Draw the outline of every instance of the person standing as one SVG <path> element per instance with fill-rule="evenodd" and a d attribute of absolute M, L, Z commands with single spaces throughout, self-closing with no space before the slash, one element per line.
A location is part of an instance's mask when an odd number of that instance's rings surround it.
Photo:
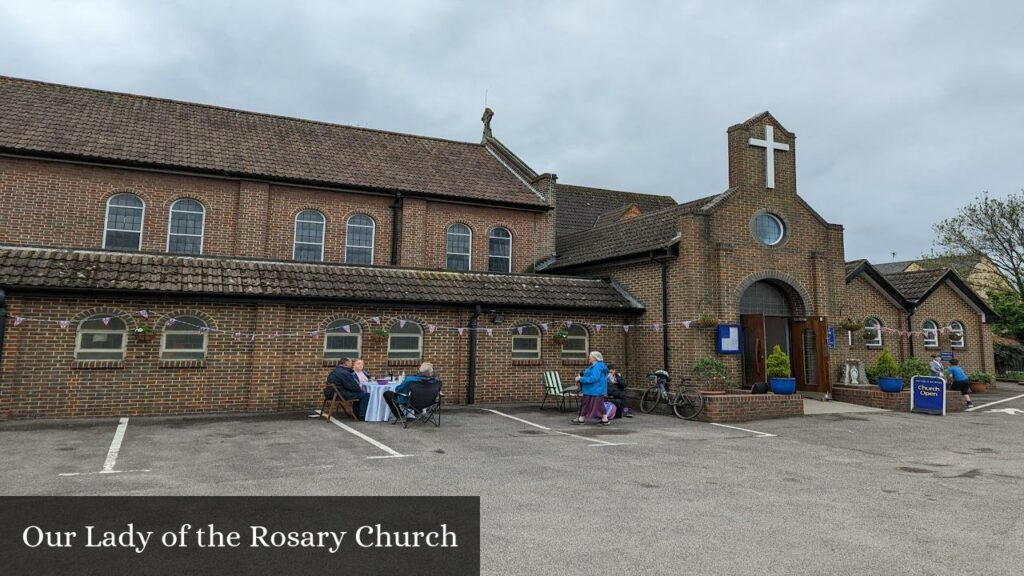
<path fill-rule="evenodd" d="M 945 369 L 939 353 L 932 353 L 929 367 L 932 373 L 932 376 L 945 379 Z"/>
<path fill-rule="evenodd" d="M 970 397 L 970 391 L 969 380 L 965 372 L 959 365 L 959 360 L 955 358 L 950 361 L 949 373 L 950 377 L 950 389 L 960 392 L 966 402 L 965 407 L 971 409 L 974 405 Z"/>
<path fill-rule="evenodd" d="M 578 417 L 570 422 L 577 424 L 583 424 L 588 420 L 599 420 L 601 424 L 607 425 L 609 422 L 605 411 L 604 402 L 608 384 L 608 368 L 603 359 L 603 355 L 597 351 L 592 351 L 588 358 L 590 365 L 581 376 L 576 377 L 575 381 L 580 384 L 583 397 Z"/>

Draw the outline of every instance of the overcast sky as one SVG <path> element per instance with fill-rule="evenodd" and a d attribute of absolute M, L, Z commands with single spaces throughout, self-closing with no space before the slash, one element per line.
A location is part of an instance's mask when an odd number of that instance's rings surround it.
<path fill-rule="evenodd" d="M 1024 1 L 740 2 L 627 2 L 341 1 L 237 2 L 190 0 L 171 2 L 3 0 L 0 4 L 0 74 L 221 105 L 277 114 L 477 142 L 484 99 L 495 111 L 494 134 L 538 171 L 558 173 L 560 182 L 670 195 L 681 201 L 722 191 L 727 185 L 726 127 L 767 109 L 798 136 L 798 190 L 829 221 L 846 225 L 846 258 L 866 257 L 878 261 L 915 258 L 931 246 L 931 223 L 948 216 L 983 190 L 1000 197 L 1024 188 Z"/>

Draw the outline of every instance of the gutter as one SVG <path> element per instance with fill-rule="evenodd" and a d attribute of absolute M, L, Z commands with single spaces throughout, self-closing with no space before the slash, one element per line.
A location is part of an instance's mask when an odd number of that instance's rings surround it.
<path fill-rule="evenodd" d="M 2 365 L 4 347 L 5 333 L 8 315 L 8 312 L 6 300 L 6 294 L 4 290 L 0 288 L 0 365 Z"/>
<path fill-rule="evenodd" d="M 392 228 L 391 251 L 390 262 L 391 266 L 398 266 L 400 259 L 400 253 L 402 226 L 402 216 L 404 203 L 404 199 L 401 192 L 397 192 L 395 196 L 395 200 L 392 206 Z"/>
<path fill-rule="evenodd" d="M 471 405 L 475 403 L 476 371 L 477 349 L 477 331 L 479 318 L 482 312 L 481 304 L 477 304 L 473 310 L 473 314 L 470 319 L 469 326 L 469 345 L 467 374 L 466 397 L 467 404 Z"/>
<path fill-rule="evenodd" d="M 662 318 L 662 341 L 663 369 L 669 372 L 670 350 L 668 326 L 669 322 L 668 279 L 668 261 L 656 258 L 653 251 L 650 256 L 651 261 L 658 263 L 661 267 L 661 296 Z"/>

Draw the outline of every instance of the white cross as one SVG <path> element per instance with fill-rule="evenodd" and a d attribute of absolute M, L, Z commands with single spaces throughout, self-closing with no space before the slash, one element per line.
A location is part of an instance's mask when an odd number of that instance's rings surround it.
<path fill-rule="evenodd" d="M 774 141 L 774 127 L 770 125 L 765 125 L 765 140 L 753 138 L 749 138 L 749 145 L 766 148 L 766 187 L 773 189 L 775 186 L 775 171 L 774 150 L 787 151 L 790 149 L 788 144 L 779 143 Z"/>

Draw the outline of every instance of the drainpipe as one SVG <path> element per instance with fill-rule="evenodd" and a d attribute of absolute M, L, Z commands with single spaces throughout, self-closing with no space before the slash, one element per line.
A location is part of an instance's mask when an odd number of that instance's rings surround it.
<path fill-rule="evenodd" d="M 913 333 L 913 327 L 912 318 L 916 309 L 917 306 L 909 308 L 907 318 L 908 346 L 908 355 L 906 359 L 914 356 L 914 349 L 912 331 Z"/>
<path fill-rule="evenodd" d="M 0 363 L 3 359 L 4 341 L 5 331 L 7 322 L 8 314 L 5 291 L 0 288 Z"/>
<path fill-rule="evenodd" d="M 662 325 L 663 369 L 669 371 L 670 350 L 669 343 L 668 325 L 669 321 L 668 282 L 668 262 L 664 260 L 660 260 L 655 258 L 653 253 L 651 253 L 651 260 L 661 265 L 661 296 L 662 318 Z"/>
<path fill-rule="evenodd" d="M 402 232 L 402 212 L 404 201 L 402 194 L 398 192 L 392 205 L 392 236 L 390 265 L 397 266 L 400 260 L 401 230 Z"/>
<path fill-rule="evenodd" d="M 469 333 L 468 372 L 466 394 L 467 404 L 475 404 L 475 387 L 476 369 L 477 347 L 477 333 L 478 321 L 482 311 L 481 305 L 477 304 L 475 307 L 469 323 Z"/>

